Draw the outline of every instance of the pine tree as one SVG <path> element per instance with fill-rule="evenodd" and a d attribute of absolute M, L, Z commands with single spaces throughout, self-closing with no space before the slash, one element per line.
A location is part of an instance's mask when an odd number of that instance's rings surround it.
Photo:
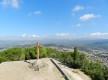
<path fill-rule="evenodd" d="M 78 51 L 76 46 L 74 49 L 73 58 L 73 68 L 79 68 L 80 66 L 80 57 L 79 59 L 80 55 Z"/>

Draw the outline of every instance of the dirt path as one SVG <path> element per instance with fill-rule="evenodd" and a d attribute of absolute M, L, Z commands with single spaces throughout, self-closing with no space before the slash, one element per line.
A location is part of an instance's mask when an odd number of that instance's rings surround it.
<path fill-rule="evenodd" d="M 66 66 L 55 60 L 54 60 L 65 73 L 67 75 L 70 80 L 91 80 L 91 78 L 79 70 L 76 71 L 76 74 L 75 71 L 74 73 L 75 69 L 70 68 Z"/>
<path fill-rule="evenodd" d="M 70 75 L 70 78 L 74 80 L 83 80 L 81 77 L 74 73 L 70 70 L 67 68 L 63 68 L 63 69 L 66 73 L 66 74 Z"/>
<path fill-rule="evenodd" d="M 64 79 L 61 74 L 53 64 L 50 60 L 51 59 L 45 58 L 47 59 L 41 59 L 42 62 L 48 65 L 46 67 L 42 68 L 38 71 L 33 71 L 35 70 L 31 69 L 27 66 L 30 64 L 23 61 L 20 61 L 6 62 L 0 64 L 0 80 L 64 80 Z M 30 62 L 32 62 L 35 60 L 30 60 Z"/>

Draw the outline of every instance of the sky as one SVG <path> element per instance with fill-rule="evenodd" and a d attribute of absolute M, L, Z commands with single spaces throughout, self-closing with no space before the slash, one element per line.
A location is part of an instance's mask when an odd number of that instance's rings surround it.
<path fill-rule="evenodd" d="M 21 38 L 26 39 L 30 38 L 30 39 L 49 38 L 91 38 L 108 38 L 108 0 L 0 0 L 0 39 L 5 39 L 14 38 L 16 39 Z"/>

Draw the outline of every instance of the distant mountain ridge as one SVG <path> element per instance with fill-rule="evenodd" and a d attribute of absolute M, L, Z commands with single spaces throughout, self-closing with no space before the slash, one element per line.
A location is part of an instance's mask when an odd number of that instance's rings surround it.
<path fill-rule="evenodd" d="M 14 46 L 18 46 L 16 45 L 20 46 L 25 45 L 33 45 L 38 41 L 43 45 L 47 46 L 51 46 L 64 47 L 71 48 L 76 46 L 77 47 L 87 47 L 85 48 L 90 47 L 95 47 L 99 48 L 97 47 L 101 48 L 99 47 L 103 48 L 108 47 L 108 39 L 89 39 L 91 40 L 87 39 L 78 39 L 80 40 L 76 39 L 77 40 L 73 39 L 43 39 L 41 40 L 0 40 L 0 45 L 1 49 L 2 47 L 6 48 Z"/>

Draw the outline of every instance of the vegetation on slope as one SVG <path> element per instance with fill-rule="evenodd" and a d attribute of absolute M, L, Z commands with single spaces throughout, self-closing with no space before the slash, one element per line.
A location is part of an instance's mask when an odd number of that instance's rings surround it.
<path fill-rule="evenodd" d="M 74 48 L 74 52 L 67 52 L 59 51 L 55 49 L 43 47 L 40 50 L 40 58 L 51 57 L 49 58 L 54 58 L 64 63 L 70 67 L 72 68 L 76 68 L 80 69 L 88 75 L 91 76 L 92 79 L 95 80 L 108 80 L 108 67 L 107 67 L 103 65 L 98 61 L 93 62 L 87 59 L 89 58 L 85 57 L 87 56 L 83 54 L 78 51 L 76 47 Z M 9 61 L 23 60 L 34 59 L 36 58 L 36 52 L 35 54 L 36 50 L 35 47 L 31 47 L 29 48 L 10 48 L 6 50 L 0 52 L 0 62 Z"/>

